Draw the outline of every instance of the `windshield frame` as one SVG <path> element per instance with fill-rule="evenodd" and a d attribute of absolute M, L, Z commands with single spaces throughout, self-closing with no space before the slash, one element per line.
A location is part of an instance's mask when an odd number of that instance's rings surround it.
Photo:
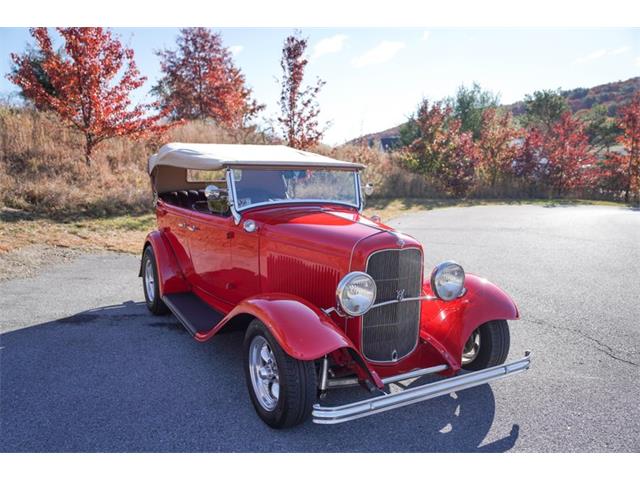
<path fill-rule="evenodd" d="M 236 167 L 227 167 L 227 177 L 228 189 L 231 194 L 233 210 L 239 214 L 250 209 L 266 206 L 270 206 L 310 204 L 327 203 L 325 204 L 339 205 L 354 208 L 361 212 L 363 207 L 360 177 L 360 171 L 356 168 L 351 169 L 328 167 L 319 167 L 311 168 L 304 166 L 295 167 L 293 166 L 282 167 L 276 166 L 263 167 L 247 166 L 240 166 Z M 298 170 L 302 169 L 307 170 L 341 170 L 353 173 L 356 199 L 356 204 L 337 200 L 317 199 L 285 199 L 278 201 L 272 201 L 260 202 L 239 208 L 237 198 L 234 170 L 244 170 L 242 169 L 257 170 Z"/>

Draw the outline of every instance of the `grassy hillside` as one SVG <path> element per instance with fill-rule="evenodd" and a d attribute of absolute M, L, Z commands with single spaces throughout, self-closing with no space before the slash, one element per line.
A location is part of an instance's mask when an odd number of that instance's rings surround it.
<path fill-rule="evenodd" d="M 120 138 L 107 141 L 97 150 L 91 167 L 86 166 L 83 159 L 82 139 L 79 134 L 63 126 L 54 115 L 27 109 L 0 108 L 0 206 L 27 211 L 52 217 L 85 216 L 97 217 L 121 214 L 138 214 L 148 212 L 151 205 L 151 191 L 146 171 L 147 159 L 161 144 L 170 141 L 214 143 L 264 143 L 265 139 L 259 135 L 225 130 L 203 122 L 191 122 L 175 128 L 162 139 L 134 141 L 126 138 Z"/>

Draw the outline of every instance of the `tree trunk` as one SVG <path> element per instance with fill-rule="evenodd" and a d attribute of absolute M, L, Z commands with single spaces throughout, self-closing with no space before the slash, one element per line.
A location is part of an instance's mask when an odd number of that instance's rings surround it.
<path fill-rule="evenodd" d="M 87 166 L 91 166 L 92 158 L 91 160 L 91 155 L 94 147 L 93 142 L 91 135 L 86 135 L 85 152 L 85 162 Z"/>
<path fill-rule="evenodd" d="M 629 203 L 630 199 L 630 192 L 632 187 L 633 167 L 633 153 L 632 151 L 630 156 L 629 154 L 629 160 L 627 172 L 627 183 L 625 191 L 625 203 Z"/>

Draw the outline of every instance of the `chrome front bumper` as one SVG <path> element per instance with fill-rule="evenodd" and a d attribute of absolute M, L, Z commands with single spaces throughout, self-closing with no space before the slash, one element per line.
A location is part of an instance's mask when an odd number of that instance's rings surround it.
<path fill-rule="evenodd" d="M 408 388 L 402 391 L 335 407 L 325 407 L 315 403 L 313 407 L 312 415 L 314 423 L 323 424 L 337 424 L 398 408 L 480 385 L 518 373 L 525 371 L 529 368 L 531 360 L 530 352 L 526 351 L 524 357 L 518 360 L 482 370 L 456 376 L 413 388 Z M 403 378 L 417 378 L 408 374 Z"/>

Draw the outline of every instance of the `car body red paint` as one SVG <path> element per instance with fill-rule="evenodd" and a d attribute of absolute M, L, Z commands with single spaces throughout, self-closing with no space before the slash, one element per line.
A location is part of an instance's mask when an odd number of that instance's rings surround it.
<path fill-rule="evenodd" d="M 429 276 L 423 265 L 423 246 L 414 238 L 362 215 L 361 193 L 358 207 L 335 202 L 307 201 L 298 202 L 278 201 L 235 210 L 232 202 L 230 212 L 217 213 L 212 203 L 197 200 L 199 192 L 160 192 L 156 202 L 157 229 L 148 235 L 145 246 L 152 248 L 155 257 L 160 296 L 166 299 L 175 294 L 190 294 L 219 313 L 219 320 L 207 328 L 195 331 L 194 338 L 203 343 L 224 330 L 244 325 L 251 319 L 259 319 L 286 354 L 299 361 L 313 362 L 326 373 L 328 364 L 334 378 L 355 378 L 366 387 L 382 389 L 387 378 L 430 367 L 437 367 L 440 375 L 455 375 L 462 367 L 463 346 L 479 327 L 495 320 L 513 320 L 519 317 L 517 306 L 508 295 L 490 282 L 471 274 L 466 275 L 463 293 L 452 301 L 443 301 L 432 291 Z M 378 323 L 367 324 L 366 316 L 347 316 L 340 307 L 336 290 L 341 279 L 351 272 L 369 272 L 371 258 L 381 253 L 385 254 L 384 261 L 407 254 L 414 257 L 412 278 L 417 278 L 416 293 L 406 300 L 404 288 L 370 308 L 382 308 L 393 304 L 399 308 L 401 302 L 418 302 L 412 336 L 401 337 L 402 327 L 397 318 L 375 317 L 390 336 L 377 336 Z M 400 355 L 397 348 L 389 358 L 367 359 L 367 347 L 397 340 L 399 345 L 404 340 L 410 341 Z M 239 204 L 234 187 L 234 171 L 228 167 L 226 180 L 230 199 Z M 407 274 L 399 259 L 387 267 L 398 270 L 393 278 L 397 280 Z M 177 204 L 174 198 L 188 194 L 197 196 L 191 205 Z M 379 295 L 389 280 L 384 276 L 376 280 Z M 205 202 L 207 208 L 197 208 Z"/>
<path fill-rule="evenodd" d="M 365 270 L 366 259 L 375 251 L 398 248 L 398 237 L 404 241 L 403 249 L 423 247 L 412 237 L 376 223 L 356 211 L 341 207 L 317 205 L 265 207 L 244 213 L 243 221 L 250 219 L 257 223 L 259 229 L 250 235 L 230 217 L 219 217 L 185 210 L 158 200 L 157 209 L 171 214 L 158 215 L 159 229 L 149 234 L 147 241 L 153 245 L 161 278 L 161 292 L 193 291 L 211 306 L 225 315 L 225 319 L 208 332 L 195 336 L 198 341 L 207 341 L 240 313 L 248 313 L 265 321 L 290 356 L 303 360 L 316 359 L 341 348 L 351 348 L 357 353 L 360 349 L 362 317 L 344 318 L 334 312 L 328 315 L 321 310 L 335 307 L 335 292 L 338 281 L 349 271 Z M 361 357 L 370 371 L 384 377 L 444 363 L 450 367 L 449 374 L 459 370 L 462 347 L 471 332 L 483 323 L 497 319 L 518 319 L 518 309 L 507 294 L 486 280 L 467 274 L 465 295 L 455 301 L 421 300 L 420 340 L 414 352 L 397 362 L 377 364 Z M 197 222 L 199 229 L 188 240 L 176 238 L 176 226 L 181 215 L 184 222 Z M 206 284 L 198 284 L 194 276 L 198 269 L 205 271 Z M 223 252 L 207 252 L 208 241 L 222 246 Z M 423 286 L 424 295 L 432 294 L 428 279 Z M 294 345 L 288 338 L 299 340 Z"/>

